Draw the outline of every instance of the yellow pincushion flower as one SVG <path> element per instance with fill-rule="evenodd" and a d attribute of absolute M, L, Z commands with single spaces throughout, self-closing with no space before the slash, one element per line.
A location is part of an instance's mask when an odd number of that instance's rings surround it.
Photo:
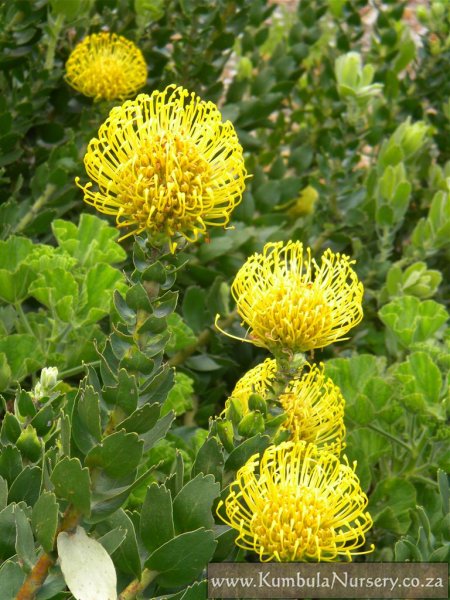
<path fill-rule="evenodd" d="M 365 535 L 372 525 L 372 520 L 366 509 L 368 498 L 361 489 L 358 477 L 348 463 L 342 464 L 334 454 L 318 450 L 314 445 L 303 442 L 286 442 L 268 448 L 261 458 L 257 453 L 239 470 L 226 499 L 219 504 L 217 513 L 224 522 L 239 532 L 235 544 L 258 554 L 261 561 L 334 561 L 343 558 L 351 562 L 353 555 L 370 552 L 374 549 L 358 551 L 365 543 Z"/>
<path fill-rule="evenodd" d="M 256 253 L 248 259 L 237 274 L 231 288 L 232 294 L 236 302 L 238 314 L 249 328 L 249 339 L 244 340 L 268 349 L 276 355 L 281 352 L 290 354 L 320 348 L 342 339 L 349 330 L 360 322 L 363 314 L 362 307 L 363 286 L 351 266 L 354 262 L 344 255 L 334 253 L 328 249 L 322 255 L 320 265 L 312 256 L 308 247 L 305 255 L 302 243 L 291 241 L 285 244 L 281 242 L 266 244 L 261 254 Z"/>
<path fill-rule="evenodd" d="M 147 231 L 151 236 L 170 240 L 172 252 L 177 244 L 175 239 L 181 235 L 189 241 L 194 241 L 210 226 L 225 226 L 229 221 L 231 212 L 241 200 L 246 174 L 242 150 L 233 126 L 229 121 L 223 123 L 221 115 L 214 103 L 202 101 L 197 95 L 179 87 L 169 86 L 162 92 L 156 91 L 150 96 L 143 94 L 119 107 L 114 108 L 94 139 L 89 143 L 84 161 L 87 172 L 98 189 L 93 189 L 91 181 L 83 187 L 84 200 L 104 214 L 115 215 L 117 227 L 130 229 L 122 238 Z"/>
<path fill-rule="evenodd" d="M 288 417 L 281 427 L 291 431 L 291 440 L 310 442 L 321 448 L 338 455 L 345 446 L 344 406 L 345 402 L 339 387 L 334 384 L 332 380 L 324 375 L 324 365 L 317 366 L 306 363 L 303 372 L 300 377 L 291 380 L 277 399 Z M 248 401 L 251 394 L 255 393 L 268 400 L 270 396 L 271 387 L 274 383 L 277 370 L 277 365 L 275 359 L 266 359 L 264 362 L 249 371 L 239 380 L 230 396 L 240 401 L 243 415 L 249 412 Z M 229 399 L 225 406 L 224 413 L 226 417 L 229 404 Z"/>
<path fill-rule="evenodd" d="M 141 88 L 145 85 L 147 77 L 147 66 L 141 50 L 131 41 L 121 36 L 111 33 L 103 32 L 88 36 L 75 47 L 66 64 L 66 74 L 65 78 L 69 85 L 85 96 L 92 97 L 96 100 L 122 100 L 134 95 Z"/>

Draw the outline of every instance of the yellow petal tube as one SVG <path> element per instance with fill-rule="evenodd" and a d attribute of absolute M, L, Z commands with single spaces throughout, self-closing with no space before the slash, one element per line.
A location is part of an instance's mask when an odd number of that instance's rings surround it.
<path fill-rule="evenodd" d="M 234 207 L 241 201 L 246 175 L 243 153 L 233 126 L 229 121 L 223 123 L 219 109 L 211 102 L 206 102 L 181 87 L 169 86 L 162 92 L 156 91 L 150 96 L 143 94 L 119 107 L 114 108 L 94 139 L 89 143 L 84 160 L 87 173 L 92 181 L 83 186 L 76 182 L 84 190 L 84 200 L 101 212 L 116 217 L 117 227 L 129 229 L 122 238 L 146 231 L 151 237 L 169 239 L 172 252 L 176 246 L 179 235 L 192 242 L 210 226 L 227 226 Z"/>
<path fill-rule="evenodd" d="M 68 84 L 83 95 L 99 100 L 123 100 L 134 95 L 146 84 L 147 74 L 147 66 L 141 50 L 131 41 L 121 36 L 106 32 L 89 35 L 77 45 L 71 54 L 66 64 L 66 73 L 65 78 Z"/>
<path fill-rule="evenodd" d="M 268 448 L 261 458 L 257 453 L 239 470 L 225 500 L 220 502 L 217 513 L 224 522 L 239 532 L 236 542 L 238 546 L 256 553 L 262 562 L 273 560 L 281 562 L 296 561 L 336 561 L 342 558 L 350 562 L 353 555 L 369 553 L 374 549 L 360 550 L 365 543 L 365 535 L 372 525 L 372 520 L 366 509 L 368 501 L 366 494 L 361 490 L 358 478 L 348 463 L 342 464 L 335 455 L 317 449 L 314 445 L 303 442 L 286 442 Z"/>
<path fill-rule="evenodd" d="M 343 339 L 349 330 L 360 322 L 363 315 L 362 306 L 363 286 L 351 266 L 354 262 L 344 255 L 326 249 L 319 263 L 311 257 L 311 251 L 307 247 L 305 255 L 302 243 L 289 241 L 285 244 L 281 242 L 266 244 L 261 254 L 255 254 L 249 258 L 237 274 L 231 288 L 232 294 L 236 302 L 238 314 L 249 328 L 249 339 L 244 340 L 266 348 L 276 355 L 281 352 L 291 354 L 323 347 Z"/>
<path fill-rule="evenodd" d="M 313 443 L 320 448 L 339 455 L 345 445 L 345 436 L 344 413 L 345 401 L 339 388 L 332 380 L 324 375 L 324 365 L 310 365 L 306 363 L 300 377 L 292 379 L 278 398 L 280 404 L 288 417 L 281 428 L 290 430 L 292 441 L 304 441 Z M 230 397 L 240 400 L 243 416 L 249 412 L 248 401 L 251 394 L 256 393 L 268 401 L 277 370 L 276 360 L 267 358 L 264 362 L 247 372 L 237 383 Z M 224 416 L 228 415 L 229 399 L 225 405 Z"/>

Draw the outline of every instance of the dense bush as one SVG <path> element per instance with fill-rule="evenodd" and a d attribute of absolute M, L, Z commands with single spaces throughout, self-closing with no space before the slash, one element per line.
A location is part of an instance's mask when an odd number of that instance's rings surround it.
<path fill-rule="evenodd" d="M 346 451 L 367 496 L 373 527 L 367 534 L 365 561 L 448 561 L 450 523 L 448 474 L 450 470 L 448 373 L 450 357 L 446 302 L 449 296 L 450 212 L 450 60 L 450 15 L 447 3 L 436 0 L 413 11 L 406 2 L 328 1 L 299 2 L 295 11 L 279 10 L 264 0 L 38 0 L 0 4 L 0 387 L 3 413 L 0 435 L 0 599 L 33 598 L 33 585 L 40 599 L 97 598 L 80 584 L 87 576 L 69 550 L 79 544 L 97 566 L 114 562 L 119 598 L 206 598 L 205 568 L 208 562 L 247 560 L 248 554 L 235 544 L 236 532 L 215 516 L 218 503 L 225 501 L 235 474 L 252 455 L 288 438 L 279 401 L 289 378 L 299 378 L 303 361 L 291 355 L 285 379 L 248 400 L 248 415 L 229 399 L 238 380 L 270 356 L 262 344 L 243 343 L 218 331 L 245 338 L 229 287 L 247 258 L 271 242 L 301 241 L 318 261 L 326 249 L 356 261 L 353 267 L 364 287 L 363 320 L 342 341 L 306 352 L 307 361 L 320 363 L 345 398 Z M 75 91 L 64 80 L 65 62 L 83 36 L 106 30 L 125 36 L 139 47 L 149 67 L 143 94 L 177 84 L 218 105 L 224 120 L 231 120 L 243 149 L 247 174 L 244 198 L 231 215 L 230 228 L 213 227 L 194 244 L 180 244 L 175 253 L 154 244 L 144 231 L 121 242 L 113 219 L 106 220 L 85 204 L 75 178 L 87 181 L 83 160 L 88 144 L 119 100 L 92 100 Z M 281 370 L 288 356 L 271 349 Z"/>

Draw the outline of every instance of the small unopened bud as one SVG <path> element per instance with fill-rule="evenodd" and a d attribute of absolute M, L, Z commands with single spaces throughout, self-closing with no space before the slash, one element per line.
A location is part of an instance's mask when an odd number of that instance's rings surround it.
<path fill-rule="evenodd" d="M 259 411 L 264 417 L 267 413 L 267 403 L 265 399 L 260 395 L 252 392 L 248 400 L 248 405 L 250 410 L 255 411 Z"/>
<path fill-rule="evenodd" d="M 246 437 L 250 437 L 263 432 L 265 428 L 265 423 L 263 415 L 258 411 L 252 411 L 245 415 L 242 419 L 238 427 L 238 432 L 241 436 Z"/>
<path fill-rule="evenodd" d="M 22 431 L 19 437 L 16 442 L 17 447 L 23 456 L 33 462 L 35 462 L 39 460 L 41 456 L 41 442 L 38 437 L 36 431 L 32 425 L 28 425 L 25 430 Z"/>
<path fill-rule="evenodd" d="M 34 389 L 34 396 L 37 400 L 48 395 L 51 390 L 57 385 L 58 381 L 58 367 L 44 367 L 41 372 L 40 381 L 36 385 Z"/>
<path fill-rule="evenodd" d="M 217 432 L 220 440 L 227 451 L 230 452 L 234 449 L 234 433 L 233 426 L 231 422 L 226 420 L 217 420 L 216 422 Z"/>

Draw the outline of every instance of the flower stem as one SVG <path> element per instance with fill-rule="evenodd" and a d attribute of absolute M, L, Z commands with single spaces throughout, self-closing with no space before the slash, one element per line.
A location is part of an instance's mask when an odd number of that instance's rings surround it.
<path fill-rule="evenodd" d="M 152 571 L 148 569 L 144 569 L 141 576 L 140 580 L 137 579 L 131 582 L 121 593 L 118 598 L 118 600 L 134 600 L 137 594 L 143 591 L 153 580 L 159 573 L 156 571 Z"/>
<path fill-rule="evenodd" d="M 386 437 L 392 441 L 400 445 L 407 450 L 409 451 L 407 452 L 412 452 L 412 448 L 405 442 L 401 440 L 401 439 L 378 427 L 372 424 L 368 424 L 367 427 L 380 434 Z"/>
<path fill-rule="evenodd" d="M 37 214 L 47 202 L 52 194 L 56 190 L 56 186 L 53 184 L 47 184 L 44 191 L 42 195 L 38 198 L 30 209 L 13 229 L 13 233 L 17 233 L 23 230 L 34 218 Z"/>
<path fill-rule="evenodd" d="M 18 302 L 15 306 L 17 312 L 19 316 L 20 320 L 26 331 L 34 337 L 35 335 L 33 331 L 26 315 L 20 302 Z"/>
<path fill-rule="evenodd" d="M 89 366 L 97 367 L 100 366 L 101 362 L 100 360 L 96 360 L 98 361 L 94 361 L 82 364 L 60 372 L 59 375 L 60 379 L 70 377 L 79 373 L 86 369 Z"/>

